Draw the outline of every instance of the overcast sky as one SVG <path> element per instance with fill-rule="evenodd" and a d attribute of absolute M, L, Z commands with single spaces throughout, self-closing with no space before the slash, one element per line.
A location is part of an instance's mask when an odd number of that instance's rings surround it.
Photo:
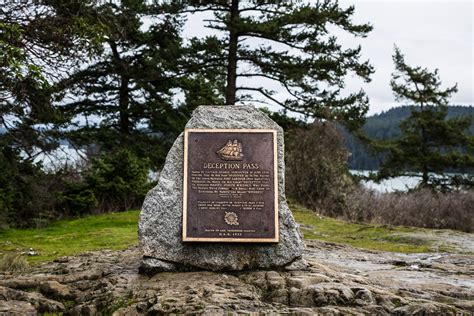
<path fill-rule="evenodd" d="M 419 0 L 403 1 L 344 1 L 340 3 L 346 5 L 355 4 L 355 22 L 369 22 L 375 27 L 366 39 L 356 39 L 361 43 L 363 56 L 369 59 L 376 70 L 371 83 L 366 84 L 353 80 L 349 81 L 348 85 L 351 89 L 362 86 L 370 98 L 370 114 L 380 112 L 396 105 L 389 83 L 394 68 L 392 58 L 394 43 L 403 51 L 407 64 L 427 67 L 431 70 L 438 68 L 441 79 L 445 87 L 458 83 L 458 93 L 452 97 L 451 104 L 474 105 L 474 96 L 473 92 L 474 80 L 474 34 L 473 29 L 474 7 L 474 1 L 423 1 Z M 349 45 L 355 43 L 348 38 L 343 38 Z"/>
<path fill-rule="evenodd" d="M 473 26 L 474 8 L 474 1 L 448 1 L 398 0 L 389 1 L 363 0 L 339 0 L 342 7 L 354 5 L 355 9 L 354 21 L 361 23 L 369 22 L 374 26 L 374 30 L 364 39 L 351 37 L 346 34 L 337 32 L 344 47 L 353 47 L 361 43 L 362 47 L 362 60 L 369 59 L 375 68 L 375 72 L 370 83 L 365 83 L 355 78 L 347 78 L 347 90 L 355 92 L 362 88 L 367 92 L 370 99 L 370 107 L 369 114 L 378 113 L 397 105 L 389 85 L 394 68 L 392 58 L 393 48 L 396 44 L 405 56 L 406 62 L 411 65 L 427 67 L 431 70 L 438 68 L 441 79 L 445 87 L 458 83 L 459 92 L 451 98 L 451 104 L 474 105 L 473 85 L 474 69 L 474 54 L 473 50 L 474 42 Z M 212 34 L 212 30 L 207 30 L 203 27 L 201 17 L 190 17 L 185 29 L 185 34 L 194 35 L 201 35 Z"/>

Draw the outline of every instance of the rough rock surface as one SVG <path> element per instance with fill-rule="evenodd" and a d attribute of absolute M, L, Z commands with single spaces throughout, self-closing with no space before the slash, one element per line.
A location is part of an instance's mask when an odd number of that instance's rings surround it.
<path fill-rule="evenodd" d="M 260 268 L 268 269 L 281 267 L 300 268 L 304 266 L 301 256 L 304 246 L 298 227 L 287 205 L 284 192 L 284 148 L 283 131 L 279 126 L 260 110 L 247 106 L 201 106 L 196 109 L 185 128 L 227 128 L 238 129 L 242 128 L 271 129 L 277 130 L 278 169 L 279 181 L 279 215 L 280 243 L 272 244 L 196 243 L 182 243 L 181 238 L 182 208 L 183 158 L 183 133 L 178 137 L 169 152 L 157 186 L 149 192 L 143 205 L 139 223 L 139 236 L 140 246 L 144 255 L 142 271 L 147 272 L 199 269 L 214 270 L 238 270 Z"/>
<path fill-rule="evenodd" d="M 300 271 L 274 271 L 270 270 L 222 272 L 196 271 L 192 272 L 162 272 L 150 277 L 138 273 L 141 257 L 138 247 L 120 251 L 100 251 L 87 253 L 73 257 L 65 257 L 33 268 L 27 273 L 0 273 L 0 315 L 34 315 L 46 313 L 73 315 L 140 315 L 187 314 L 226 315 L 256 313 L 260 314 L 339 315 L 472 315 L 474 311 L 474 256 L 470 254 L 433 253 L 429 254 L 405 254 L 364 250 L 338 244 L 314 241 L 308 241 L 304 256 L 310 265 L 308 269 Z"/>

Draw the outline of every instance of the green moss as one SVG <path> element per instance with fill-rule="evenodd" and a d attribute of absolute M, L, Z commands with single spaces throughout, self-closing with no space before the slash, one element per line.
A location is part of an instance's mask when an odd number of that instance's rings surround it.
<path fill-rule="evenodd" d="M 31 248 L 40 254 L 37 256 L 29 256 L 28 261 L 33 264 L 51 260 L 62 256 L 73 255 L 88 251 L 103 249 L 109 249 L 116 250 L 126 248 L 137 243 L 137 223 L 139 211 L 135 210 L 126 212 L 89 216 L 72 220 L 66 220 L 56 221 L 46 228 L 36 229 L 8 229 L 0 232 L 0 252 L 3 255 L 10 252 L 23 252 L 27 251 Z"/>
<path fill-rule="evenodd" d="M 393 306 L 398 307 L 402 306 L 402 303 L 400 299 L 399 298 L 395 298 L 390 301 L 395 305 Z"/>
<path fill-rule="evenodd" d="M 455 246 L 446 244 L 443 244 L 438 246 L 437 251 L 440 252 L 454 253 L 458 251 L 458 250 Z M 472 254 L 473 253 L 468 253 L 470 254 Z M 467 253 L 469 252 L 465 252 Z"/>
<path fill-rule="evenodd" d="M 101 313 L 104 315 L 113 315 L 115 311 L 119 310 L 119 309 L 127 307 L 135 303 L 135 301 L 130 298 L 125 298 L 121 299 L 117 300 L 119 301 L 114 302 L 110 305 L 108 305 L 105 309 L 101 310 Z"/>
<path fill-rule="evenodd" d="M 290 206 L 297 222 L 301 223 L 301 228 L 305 238 L 345 244 L 360 248 L 408 253 L 427 252 L 432 251 L 431 243 L 427 240 L 403 235 L 404 234 L 423 230 L 417 228 L 382 225 L 374 225 L 368 224 L 352 223 L 327 217 L 320 216 L 296 204 L 291 204 Z"/>
<path fill-rule="evenodd" d="M 66 310 L 73 308 L 76 304 L 76 301 L 72 300 L 65 300 L 61 301 L 63 304 Z"/>

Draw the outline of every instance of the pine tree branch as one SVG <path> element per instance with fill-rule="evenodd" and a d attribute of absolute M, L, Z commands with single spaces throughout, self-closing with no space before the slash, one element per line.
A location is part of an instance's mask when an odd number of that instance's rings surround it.
<path fill-rule="evenodd" d="M 279 101 L 273 97 L 262 88 L 258 88 L 248 87 L 240 86 L 242 87 L 237 87 L 236 90 L 242 90 L 259 92 L 261 94 L 265 97 L 274 102 L 278 105 L 288 110 L 296 113 L 305 114 L 305 112 L 301 111 L 298 110 L 288 106 L 280 101 Z"/>
<path fill-rule="evenodd" d="M 251 32 L 239 32 L 239 37 L 251 37 L 264 39 L 289 46 L 289 47 L 301 50 L 305 50 L 305 47 L 296 45 L 283 40 L 272 37 L 265 35 L 257 33 Z"/>

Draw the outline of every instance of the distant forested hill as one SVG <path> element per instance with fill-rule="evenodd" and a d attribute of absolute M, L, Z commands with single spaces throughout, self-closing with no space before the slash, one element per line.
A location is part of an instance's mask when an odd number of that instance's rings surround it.
<path fill-rule="evenodd" d="M 401 121 L 409 116 L 412 106 L 403 106 L 401 107 L 397 107 L 373 116 L 367 118 L 366 122 L 363 128 L 366 133 L 372 138 L 384 139 L 396 137 L 400 135 L 399 125 Z M 377 156 L 370 154 L 363 144 L 350 134 L 344 131 L 344 133 L 346 144 L 352 155 L 349 161 L 349 166 L 351 169 L 364 170 L 377 170 L 382 159 L 381 155 Z M 454 105 L 448 107 L 448 118 L 463 116 L 472 116 L 472 123 L 469 130 L 470 135 L 474 135 L 474 106 L 460 106 Z"/>

